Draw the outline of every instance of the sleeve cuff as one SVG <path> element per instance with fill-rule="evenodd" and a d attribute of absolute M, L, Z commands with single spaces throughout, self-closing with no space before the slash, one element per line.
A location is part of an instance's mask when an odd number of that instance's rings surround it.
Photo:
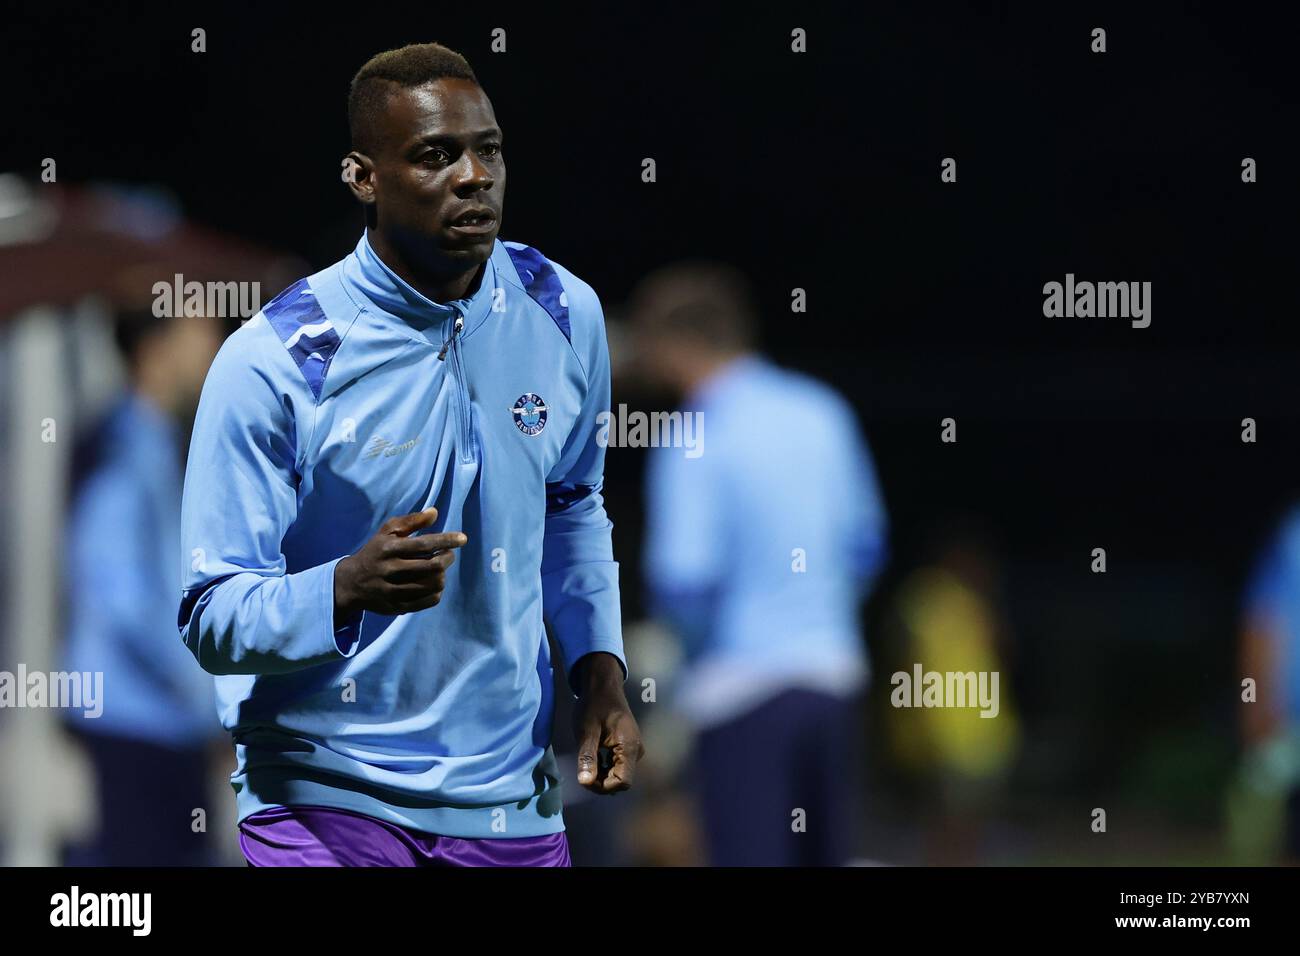
<path fill-rule="evenodd" d="M 571 663 L 566 666 L 566 673 L 571 694 L 575 700 L 579 698 L 572 684 L 573 670 L 581 659 L 593 653 L 609 653 L 617 659 L 623 674 L 622 681 L 625 685 L 629 675 L 621 641 L 601 641 L 586 647 L 574 656 Z"/>
<path fill-rule="evenodd" d="M 327 593 L 325 597 L 325 613 L 322 618 L 329 622 L 332 629 L 332 642 L 339 654 L 346 658 L 353 657 L 359 646 L 365 610 L 358 611 L 342 622 L 335 621 L 334 608 L 334 573 L 341 558 L 333 560 L 329 575 L 324 576 L 327 583 Z"/>

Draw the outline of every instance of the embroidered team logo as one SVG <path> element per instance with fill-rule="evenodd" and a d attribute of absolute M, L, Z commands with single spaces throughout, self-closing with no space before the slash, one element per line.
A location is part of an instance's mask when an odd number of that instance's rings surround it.
<path fill-rule="evenodd" d="M 519 429 L 526 435 L 533 436 L 541 432 L 547 421 L 547 407 L 541 397 L 532 393 L 525 393 L 515 403 L 511 411 L 514 422 Z"/>

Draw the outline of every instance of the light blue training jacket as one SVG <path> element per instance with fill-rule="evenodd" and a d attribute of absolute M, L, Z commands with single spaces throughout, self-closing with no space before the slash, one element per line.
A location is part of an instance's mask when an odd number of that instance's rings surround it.
<path fill-rule="evenodd" d="M 276 805 L 314 805 L 351 810 L 431 833 L 459 837 L 524 838 L 563 830 L 556 764 L 550 746 L 553 712 L 551 665 L 543 618 L 551 624 L 567 674 L 583 655 L 601 650 L 623 658 L 617 570 L 601 489 L 605 454 L 595 419 L 609 408 L 610 372 L 602 307 L 592 287 L 529 246 L 497 240 L 475 293 L 444 305 L 429 300 L 387 268 L 364 235 L 350 256 L 284 290 L 224 343 L 205 382 L 189 452 L 182 512 L 184 583 L 178 623 L 185 645 L 216 679 L 219 715 L 236 742 L 237 767 L 232 777 L 240 818 Z M 428 531 L 464 531 L 469 543 L 458 550 L 438 606 L 394 617 L 367 611 L 343 622 L 333 616 L 333 572 L 338 560 L 358 550 L 388 518 L 437 506 L 439 519 Z"/>
<path fill-rule="evenodd" d="M 214 712 L 212 680 L 196 667 L 183 646 L 170 640 L 181 577 L 175 554 L 180 541 L 181 459 L 183 435 L 171 416 L 139 392 L 125 393 L 94 427 L 94 456 L 75 493 L 66 534 L 67 635 L 61 668 L 67 671 L 103 675 L 102 714 L 87 719 L 79 709 L 62 711 L 78 732 L 111 735 L 178 749 L 200 750 L 222 733 Z"/>
<path fill-rule="evenodd" d="M 700 416 L 698 455 L 662 445 L 649 454 L 644 565 L 652 603 L 681 638 L 687 662 L 673 704 L 702 728 L 735 719 L 787 688 L 800 687 L 843 696 L 858 691 L 870 674 L 859 609 L 887 558 L 887 516 L 872 456 L 849 403 L 825 384 L 751 354 L 730 361 L 684 399 L 683 413 Z"/>

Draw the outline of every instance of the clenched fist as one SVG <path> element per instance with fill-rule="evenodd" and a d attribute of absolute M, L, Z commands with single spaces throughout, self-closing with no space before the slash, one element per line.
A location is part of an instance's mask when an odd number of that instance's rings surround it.
<path fill-rule="evenodd" d="M 392 615 L 422 610 L 438 604 L 445 586 L 445 572 L 455 560 L 454 549 L 466 545 L 468 538 L 463 532 L 445 532 L 415 536 L 416 531 L 430 526 L 437 520 L 438 510 L 432 507 L 420 512 L 389 518 L 361 549 L 337 562 L 334 579 L 335 620 L 342 620 L 362 610 Z"/>

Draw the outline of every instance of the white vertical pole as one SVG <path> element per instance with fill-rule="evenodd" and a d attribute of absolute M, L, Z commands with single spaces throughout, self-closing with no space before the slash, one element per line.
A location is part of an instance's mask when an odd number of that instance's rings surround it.
<path fill-rule="evenodd" d="M 4 615 L 8 664 L 48 674 L 57 664 L 65 484 L 73 438 L 72 408 L 63 365 L 63 325 L 53 309 L 34 309 L 14 321 L 10 330 L 11 360 L 10 399 L 11 474 L 4 477 L 10 515 L 8 608 Z M 4 714 L 5 764 L 0 780 L 6 810 L 2 823 L 8 865 L 42 866 L 56 864 L 61 819 L 74 795 L 59 792 L 58 756 L 66 749 L 53 709 L 16 707 Z M 52 423 L 54 441 L 47 441 Z"/>

